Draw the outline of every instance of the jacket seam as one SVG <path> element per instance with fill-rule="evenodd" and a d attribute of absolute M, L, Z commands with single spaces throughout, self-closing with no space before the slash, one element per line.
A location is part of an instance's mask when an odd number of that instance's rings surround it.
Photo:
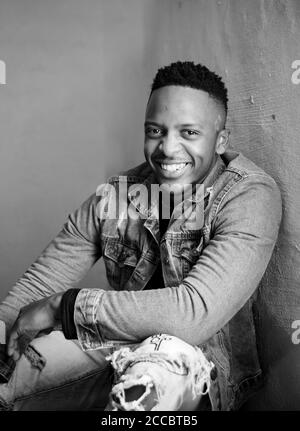
<path fill-rule="evenodd" d="M 234 186 L 242 181 L 244 177 L 237 173 L 235 173 L 235 175 L 223 189 L 219 197 L 216 197 L 214 204 L 213 202 L 212 211 L 212 220 L 214 219 L 218 212 L 220 206 L 227 194 L 231 191 Z"/>
<path fill-rule="evenodd" d="M 213 219 L 218 213 L 221 205 L 227 195 L 232 189 L 243 181 L 244 181 L 251 177 L 256 176 L 254 177 L 259 176 L 263 177 L 268 180 L 274 184 L 276 184 L 275 180 L 273 178 L 266 174 L 262 172 L 253 172 L 243 175 L 236 173 L 236 175 L 239 175 L 239 178 L 234 177 L 232 181 L 233 183 L 234 184 L 228 183 L 225 187 L 222 194 L 215 204 L 215 211 L 212 217 Z"/>

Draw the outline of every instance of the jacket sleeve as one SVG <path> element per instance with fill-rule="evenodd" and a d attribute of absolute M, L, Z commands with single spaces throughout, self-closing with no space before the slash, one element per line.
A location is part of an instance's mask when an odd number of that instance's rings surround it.
<path fill-rule="evenodd" d="M 70 215 L 63 228 L 55 238 L 44 250 L 36 260 L 16 283 L 0 306 L 0 320 L 3 320 L 9 327 L 15 320 L 21 307 L 31 302 L 53 294 L 57 292 L 66 290 L 78 283 L 101 255 L 100 232 L 99 221 L 97 215 L 97 206 L 98 198 L 94 193 L 75 211 Z"/>
<path fill-rule="evenodd" d="M 87 350 L 120 342 L 138 342 L 156 333 L 166 333 L 174 335 L 192 344 L 199 344 L 205 341 L 228 322 L 243 306 L 256 289 L 267 267 L 277 238 L 281 217 L 281 197 L 276 184 L 270 177 L 256 173 L 240 180 L 225 195 L 219 204 L 212 225 L 212 237 L 202 254 L 180 286 L 154 290 L 138 291 L 111 291 L 82 289 L 75 302 L 75 321 L 78 337 L 83 349 Z"/>

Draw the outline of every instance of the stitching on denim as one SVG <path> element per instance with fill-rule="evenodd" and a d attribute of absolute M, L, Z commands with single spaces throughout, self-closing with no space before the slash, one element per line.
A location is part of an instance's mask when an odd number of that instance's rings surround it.
<path fill-rule="evenodd" d="M 258 176 L 263 177 L 268 180 L 271 180 L 272 183 L 276 184 L 276 183 L 273 178 L 264 173 L 256 172 L 252 173 L 248 173 L 247 175 L 241 176 L 238 178 L 234 177 L 226 186 L 222 191 L 223 192 L 219 198 L 215 201 L 213 207 L 217 207 L 215 211 L 212 215 L 213 219 L 217 214 L 220 206 L 223 201 L 230 190 L 236 185 L 241 183 L 241 181 L 246 180 L 251 177 L 256 177 Z M 233 184 L 230 183 L 232 182 Z"/>
<path fill-rule="evenodd" d="M 81 328 L 82 324 L 78 323 L 75 317 L 75 324 L 78 335 L 79 343 L 83 350 L 91 350 L 103 346 L 106 341 L 95 323 L 95 316 L 94 309 L 96 304 L 101 304 L 103 296 L 104 291 L 95 291 L 88 289 L 82 289 L 78 296 L 76 300 L 75 307 L 75 315 L 78 315 L 79 308 L 83 308 L 85 312 L 86 321 L 91 323 L 90 324 L 96 334 L 91 335 L 89 332 L 85 331 Z M 79 323 L 82 319 L 79 316 Z M 100 302 L 99 297 L 101 300 Z M 80 314 L 81 317 L 81 311 Z"/>
<path fill-rule="evenodd" d="M 231 178 L 227 185 L 226 185 L 215 199 L 212 205 L 211 214 L 211 219 L 213 220 L 216 216 L 219 210 L 220 205 L 228 193 L 235 185 L 240 183 L 244 178 L 242 177 L 238 174 L 237 174 L 232 178 Z"/>
<path fill-rule="evenodd" d="M 229 403 L 229 410 L 237 410 L 255 393 L 257 393 L 265 382 L 265 377 L 261 369 L 254 375 L 246 378 L 236 385 L 232 387 L 232 395 L 231 400 Z M 244 383 L 248 383 L 247 387 Z"/>
<path fill-rule="evenodd" d="M 233 390 L 235 393 L 241 390 L 242 390 L 246 383 L 254 381 L 259 380 L 260 377 L 263 376 L 262 370 L 261 369 L 258 371 L 253 375 L 243 379 L 239 383 L 234 386 L 233 385 Z"/>
<path fill-rule="evenodd" d="M 134 363 L 143 362 L 153 362 L 157 363 L 173 373 L 173 365 L 174 361 L 178 358 L 172 358 L 169 354 L 162 352 L 141 352 L 133 351 L 128 347 L 124 347 L 114 352 L 106 357 L 109 362 L 110 360 L 113 367 L 119 375 L 120 375 L 126 371 L 128 367 L 131 367 Z M 177 360 L 177 366 L 182 369 L 179 365 Z"/>
<path fill-rule="evenodd" d="M 183 367 L 185 372 L 181 373 L 173 369 L 172 365 L 174 364 L 174 360 L 166 359 L 165 360 L 159 357 L 159 355 L 153 357 L 152 358 L 150 352 L 148 355 L 142 356 L 137 359 L 133 360 L 129 363 L 127 365 L 122 372 L 126 372 L 127 369 L 138 363 L 141 363 L 145 362 L 158 364 L 167 370 L 173 373 L 174 374 L 181 376 L 185 376 L 189 373 L 186 367 Z"/>
<path fill-rule="evenodd" d="M 72 384 L 80 382 L 85 380 L 95 375 L 95 376 L 102 373 L 106 368 L 106 366 L 96 371 L 90 372 L 78 378 L 75 378 L 68 381 L 60 385 L 53 386 L 49 388 L 43 390 L 39 390 L 30 394 L 18 397 L 15 400 L 15 402 L 24 400 L 29 399 L 36 396 L 41 395 L 54 390 L 59 390 L 72 385 Z"/>

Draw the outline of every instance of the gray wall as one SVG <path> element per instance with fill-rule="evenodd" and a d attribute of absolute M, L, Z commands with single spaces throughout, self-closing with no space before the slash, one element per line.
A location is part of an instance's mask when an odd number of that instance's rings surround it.
<path fill-rule="evenodd" d="M 178 59 L 200 61 L 221 74 L 228 84 L 230 101 L 229 125 L 232 146 L 242 151 L 260 165 L 278 181 L 284 201 L 284 215 L 278 244 L 261 290 L 260 300 L 263 311 L 260 322 L 262 338 L 261 346 L 264 366 L 270 367 L 270 381 L 248 406 L 257 409 L 300 409 L 300 346 L 292 343 L 292 321 L 300 319 L 299 273 L 300 251 L 299 191 L 300 175 L 300 121 L 300 86 L 292 83 L 292 62 L 300 57 L 300 1 L 271 0 L 88 0 L 84 2 L 77 0 L 0 0 L 0 57 L 7 65 L 7 85 L 0 85 L 0 190 L 1 206 L 0 229 L 1 234 L 0 253 L 1 286 L 0 299 L 61 227 L 68 213 L 76 207 L 110 174 L 143 161 L 143 114 L 150 84 L 157 67 Z M 105 282 L 100 263 L 81 284 L 89 287 L 100 286 Z"/>

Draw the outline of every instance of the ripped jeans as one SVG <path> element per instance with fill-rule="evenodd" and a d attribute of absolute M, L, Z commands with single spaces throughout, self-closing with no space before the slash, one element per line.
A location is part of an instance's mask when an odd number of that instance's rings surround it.
<path fill-rule="evenodd" d="M 200 348 L 190 345 L 176 337 L 165 334 L 157 334 L 146 339 L 141 343 L 83 352 L 77 341 L 66 340 L 60 331 L 54 331 L 50 334 L 33 340 L 30 345 L 46 360 L 42 369 L 35 366 L 25 354 L 17 362 L 11 377 L 7 383 L 0 385 L 0 410 L 107 410 L 111 411 L 120 410 L 136 411 L 143 410 L 170 411 L 203 409 L 214 409 L 215 402 L 211 394 L 211 374 L 214 370 L 214 365 L 208 361 Z"/>
<path fill-rule="evenodd" d="M 195 410 L 198 406 L 202 396 L 209 393 L 210 383 L 210 374 L 214 365 L 206 359 L 200 348 L 190 345 L 176 337 L 165 334 L 157 334 L 146 339 L 135 348 L 124 347 L 118 350 L 108 357 L 115 371 L 115 381 L 110 394 L 107 410 L 118 410 L 135 411 L 154 410 L 158 411 Z"/>

